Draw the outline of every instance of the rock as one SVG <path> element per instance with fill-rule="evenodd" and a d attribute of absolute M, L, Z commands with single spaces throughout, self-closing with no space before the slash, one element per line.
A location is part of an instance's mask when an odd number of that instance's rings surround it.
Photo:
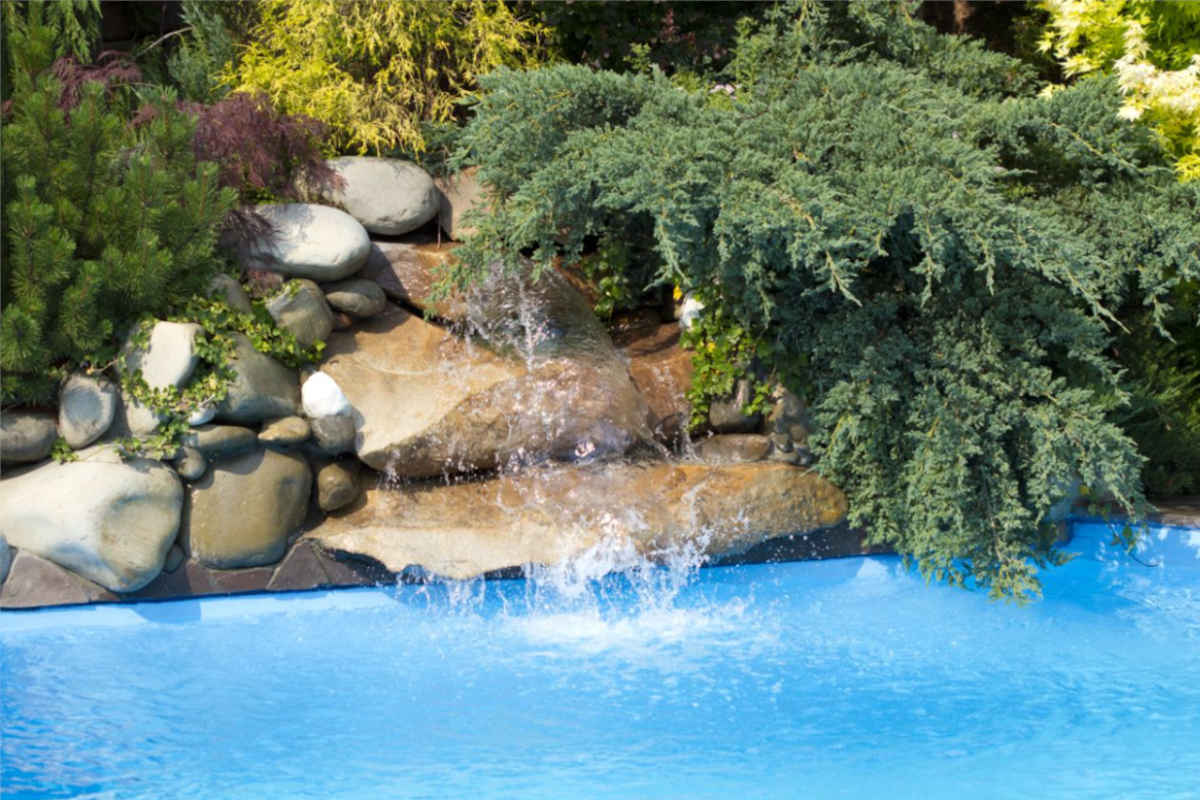
<path fill-rule="evenodd" d="M 336 382 L 328 375 L 322 372 L 315 372 L 306 380 L 301 388 L 301 395 L 303 411 L 309 418 L 316 418 L 350 413 L 352 409 L 348 400 Z"/>
<path fill-rule="evenodd" d="M 258 441 L 264 444 L 287 446 L 298 444 L 308 439 L 312 433 L 309 423 L 301 417 L 291 416 L 272 421 L 264 426 L 258 436 Z"/>
<path fill-rule="evenodd" d="M 120 394 L 120 400 L 115 411 L 113 423 L 110 427 L 110 438 L 130 436 L 139 438 L 149 436 L 155 432 L 162 420 L 158 414 L 132 397 L 129 393 L 122 390 Z"/>
<path fill-rule="evenodd" d="M 217 406 L 210 402 L 204 402 L 197 407 L 187 418 L 188 425 L 194 427 L 204 425 L 210 422 L 215 418 L 217 411 Z"/>
<path fill-rule="evenodd" d="M 187 481 L 195 481 L 201 478 L 207 469 L 208 463 L 202 452 L 195 448 L 183 445 L 175 461 L 175 468 L 180 477 Z"/>
<path fill-rule="evenodd" d="M 5 538 L 0 534 L 0 584 L 3 584 L 8 574 L 12 559 L 12 551 Z"/>
<path fill-rule="evenodd" d="M 713 400 L 710 405 L 709 416 L 709 423 L 713 430 L 719 433 L 748 433 L 758 431 L 762 425 L 762 415 L 758 413 L 747 415 L 743 413 L 743 409 L 753 398 L 750 382 L 744 378 L 738 381 L 732 397 L 724 400 Z"/>
<path fill-rule="evenodd" d="M 428 173 L 414 163 L 397 159 L 356 156 L 347 156 L 329 160 L 327 164 L 341 180 L 341 188 L 323 188 L 319 190 L 320 200 L 342 208 L 361 223 L 370 234 L 399 235 L 418 229 L 437 215 L 440 205 L 440 195 Z"/>
<path fill-rule="evenodd" d="M 101 586 L 32 553 L 23 550 L 18 552 L 13 560 L 8 578 L 0 591 L 0 608 L 33 608 L 47 606 L 84 604 L 115 601 L 119 598 Z"/>
<path fill-rule="evenodd" d="M 206 293 L 208 297 L 221 300 L 235 310 L 247 314 L 253 313 L 252 306 L 248 296 L 239 282 L 229 275 L 222 273 L 213 277 L 208 286 Z"/>
<path fill-rule="evenodd" d="M 467 297 L 456 293 L 444 298 L 434 299 L 433 292 L 439 270 L 446 266 L 455 244 L 416 244 L 392 242 L 373 242 L 361 276 L 377 283 L 389 298 L 445 320 L 456 322 L 465 320 L 468 315 Z"/>
<path fill-rule="evenodd" d="M 254 211 L 273 227 L 272 233 L 254 237 L 247 244 L 240 255 L 244 267 L 248 269 L 274 271 L 293 278 L 308 278 L 318 281 L 333 281 L 348 277 L 358 271 L 365 263 L 370 244 L 366 231 L 360 223 L 347 213 L 328 206 L 307 204 L 258 205 Z"/>
<path fill-rule="evenodd" d="M 99 445 L 77 452 L 78 460 L 62 464 L 51 462 L 21 471 L 0 481 L 0 533 L 14 546 L 50 560 L 113 591 L 130 592 L 145 585 L 161 571 L 164 557 L 179 527 L 183 495 L 182 486 L 174 471 L 157 461 L 138 457 L 123 462 L 115 447 Z"/>
<path fill-rule="evenodd" d="M 673 322 L 634 332 L 620 343 L 629 363 L 629 373 L 634 384 L 648 405 L 651 415 L 650 425 L 657 439 L 668 444 L 678 444 L 686 433 L 691 413 L 686 394 L 692 384 L 693 366 L 691 353 L 680 346 L 680 326 Z"/>
<path fill-rule="evenodd" d="M 195 339 L 203 333 L 203 329 L 199 324 L 158 321 L 152 327 L 147 344 L 141 347 L 135 347 L 131 339 L 124 345 L 125 369 L 130 372 L 140 369 L 143 378 L 151 389 L 160 389 L 170 386 L 181 387 L 188 381 L 199 360 L 195 347 Z"/>
<path fill-rule="evenodd" d="M 847 514 L 845 495 L 815 473 L 780 464 L 763 463 L 720 466 L 660 463 L 645 465 L 610 463 L 568 468 L 536 469 L 479 482 L 411 484 L 398 489 L 368 488 L 365 502 L 348 513 L 331 516 L 305 536 L 328 549 L 375 558 L 395 573 L 415 565 L 446 578 L 462 579 L 529 564 L 558 565 L 593 548 L 630 549 L 657 559 L 693 549 L 714 557 L 740 552 L 771 538 L 837 525 Z"/>
<path fill-rule="evenodd" d="M 344 330 L 354 325 L 357 320 L 344 312 L 334 312 L 333 317 L 333 330 Z"/>
<path fill-rule="evenodd" d="M 473 234 L 476 228 L 462 224 L 463 215 L 467 212 L 486 205 L 487 201 L 483 188 L 477 178 L 477 168 L 472 167 L 449 176 L 434 178 L 434 184 L 440 192 L 438 218 L 439 227 L 452 239 L 460 241 Z"/>
<path fill-rule="evenodd" d="M 52 414 L 43 412 L 5 412 L 0 415 L 0 462 L 7 464 L 24 463 L 41 461 L 50 455 L 58 435 L 55 419 Z"/>
<path fill-rule="evenodd" d="M 172 545 L 167 554 L 164 564 L 164 571 L 168 573 L 174 573 L 185 559 L 185 555 L 182 549 L 177 545 Z"/>
<path fill-rule="evenodd" d="M 216 419 L 236 423 L 256 423 L 266 419 L 295 415 L 299 406 L 299 389 L 297 373 L 256 350 L 248 338 L 239 333 L 233 334 L 236 349 L 231 365 L 235 373 L 226 398 L 218 407 Z"/>
<path fill-rule="evenodd" d="M 794 445 L 806 444 L 809 428 L 806 410 L 803 401 L 793 393 L 779 386 L 773 394 L 774 401 L 766 419 L 766 429 L 768 433 L 785 435 Z"/>
<path fill-rule="evenodd" d="M 361 493 L 357 480 L 357 472 L 353 467 L 353 462 L 332 462 L 320 468 L 317 474 L 318 507 L 324 511 L 331 511 L 342 508 L 357 500 Z"/>
<path fill-rule="evenodd" d="M 298 278 L 285 284 L 280 292 L 266 300 L 266 308 L 278 325 L 292 333 L 302 347 L 310 347 L 318 340 L 325 341 L 333 327 L 333 316 L 323 293 L 314 281 Z"/>
<path fill-rule="evenodd" d="M 302 540 L 295 543 L 276 569 L 266 587 L 268 591 L 306 590 L 327 586 L 347 586 L 370 585 L 376 583 L 376 577 L 371 569 L 359 570 L 352 566 L 334 559 L 313 540 Z"/>
<path fill-rule="evenodd" d="M 327 301 L 332 308 L 358 318 L 367 318 L 382 312 L 387 305 L 387 298 L 378 283 L 365 279 L 351 279 L 325 285 L 323 289 Z"/>
<path fill-rule="evenodd" d="M 532 342 L 533 354 L 503 356 L 393 306 L 387 312 L 358 325 L 354 331 L 332 334 L 321 370 L 333 378 L 349 398 L 357 431 L 355 446 L 358 457 L 374 469 L 408 477 L 434 476 L 445 472 L 492 468 L 515 461 L 522 462 L 547 458 L 585 458 L 623 452 L 635 441 L 649 439 L 646 407 L 629 380 L 626 367 L 597 323 L 598 330 L 550 330 Z"/>
<path fill-rule="evenodd" d="M 278 561 L 285 551 L 288 535 L 298 528 L 306 516 L 312 478 L 307 462 L 301 456 L 260 448 L 213 465 L 204 478 L 189 487 L 180 539 L 189 554 L 204 565 L 224 569 L 264 565 Z"/>
<path fill-rule="evenodd" d="M 183 436 L 180 441 L 185 449 L 194 449 L 206 459 L 219 459 L 248 451 L 257 447 L 257 434 L 247 427 L 214 424 L 196 427 Z"/>
<path fill-rule="evenodd" d="M 80 449 L 93 443 L 107 431 L 114 420 L 119 394 L 115 385 L 105 378 L 88 376 L 76 373 L 70 376 L 59 393 L 59 405 L 58 430 L 72 449 Z"/>
<path fill-rule="evenodd" d="M 711 463 L 739 463 L 760 461 L 766 458 L 771 448 L 771 442 L 766 436 L 751 434 L 728 434 L 712 436 L 704 439 L 695 445 L 696 454 L 701 460 Z"/>
<path fill-rule="evenodd" d="M 356 427 L 354 419 L 349 413 L 314 418 L 310 422 L 313 438 L 320 453 L 331 456 L 355 451 L 356 435 Z"/>

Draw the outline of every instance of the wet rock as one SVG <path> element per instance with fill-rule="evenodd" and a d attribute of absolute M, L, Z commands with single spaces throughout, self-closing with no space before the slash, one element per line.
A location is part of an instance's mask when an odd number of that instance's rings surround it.
<path fill-rule="evenodd" d="M 54 416 L 44 412 L 26 412 L 17 411 L 0 413 L 0 462 L 5 464 L 28 463 L 40 461 L 47 458 L 50 454 L 57 436 L 57 428 Z"/>
<path fill-rule="evenodd" d="M 785 435 L 795 445 L 802 445 L 806 443 L 809 429 L 807 414 L 804 403 L 794 393 L 779 387 L 774 393 L 774 400 L 766 420 L 766 429 L 768 433 Z"/>
<path fill-rule="evenodd" d="M 312 478 L 307 462 L 299 456 L 258 447 L 252 451 L 212 465 L 207 474 L 189 488 L 180 538 L 189 554 L 203 565 L 224 569 L 257 566 L 277 562 L 285 551 L 288 535 L 298 528 L 306 515 Z"/>
<path fill-rule="evenodd" d="M 204 457 L 210 459 L 219 459 L 248 451 L 256 447 L 258 438 L 253 430 L 241 426 L 221 425 L 213 425 L 196 426 L 179 440 L 183 446 L 197 451 Z"/>
<path fill-rule="evenodd" d="M 609 463 L 570 468 L 536 469 L 479 482 L 412 484 L 398 489 L 368 488 L 365 501 L 348 513 L 332 515 L 307 535 L 328 549 L 375 558 L 395 573 L 416 565 L 434 574 L 459 580 L 529 564 L 559 564 L 595 547 L 662 558 L 690 549 L 715 557 L 742 552 L 767 539 L 837 525 L 848 511 L 844 494 L 816 474 L 785 465 L 764 463 L 719 466 L 663 463 L 639 465 Z"/>
<path fill-rule="evenodd" d="M 272 421 L 265 425 L 258 435 L 258 441 L 264 444 L 287 446 L 298 444 L 308 439 L 312 433 L 309 423 L 301 417 L 291 416 Z"/>
<path fill-rule="evenodd" d="M 460 241 L 473 234 L 476 228 L 463 224 L 463 216 L 469 211 L 483 207 L 487 202 L 486 194 L 477 177 L 477 168 L 472 167 L 449 176 L 435 178 L 434 182 L 440 194 L 438 217 L 439 227 L 452 239 Z"/>
<path fill-rule="evenodd" d="M 440 195 L 428 173 L 412 162 L 397 159 L 359 156 L 346 156 L 330 160 L 326 163 L 340 179 L 340 186 L 323 187 L 316 192 L 322 201 L 342 208 L 361 223 L 370 234 L 399 235 L 415 230 L 431 220 L 439 212 Z"/>
<path fill-rule="evenodd" d="M 323 205 L 307 204 L 258 205 L 254 211 L 270 224 L 272 233 L 254 237 L 242 250 L 240 257 L 246 269 L 273 271 L 292 278 L 308 278 L 318 281 L 333 281 L 348 277 L 361 269 L 365 262 L 370 245 L 367 232 L 354 217 L 338 209 Z"/>
<path fill-rule="evenodd" d="M 323 289 L 327 301 L 332 308 L 357 318 L 367 318 L 382 312 L 386 306 L 387 299 L 381 287 L 375 281 L 364 279 L 352 279 L 325 285 Z"/>
<path fill-rule="evenodd" d="M 187 481 L 195 481 L 201 478 L 207 469 L 208 463 L 204 455 L 197 449 L 183 445 L 175 461 L 175 468 L 180 477 Z"/>
<path fill-rule="evenodd" d="M 292 333 L 302 347 L 310 347 L 317 341 L 325 341 L 333 327 L 333 316 L 323 293 L 314 281 L 298 278 L 285 284 L 281 291 L 266 300 L 266 308 L 278 326 Z"/>
<path fill-rule="evenodd" d="M 601 328 L 580 332 L 579 328 L 548 331 L 532 342 L 532 356 L 501 355 L 394 306 L 352 332 L 332 334 L 321 370 L 336 380 L 351 403 L 356 430 L 355 448 L 360 459 L 376 470 L 412 477 L 495 467 L 515 461 L 588 458 L 623 452 L 635 441 L 649 438 L 646 407 L 629 380 L 626 368 Z"/>
<path fill-rule="evenodd" d="M 357 472 L 352 463 L 340 462 L 332 462 L 321 467 L 317 473 L 317 495 L 319 508 L 324 511 L 332 511 L 345 507 L 359 498 L 360 492 L 357 480 Z"/>
<path fill-rule="evenodd" d="M 710 403 L 709 422 L 712 429 L 719 433 L 749 433 L 756 432 L 762 427 L 762 414 L 756 413 L 747 415 L 742 410 L 753 400 L 753 392 L 749 381 L 741 378 L 738 382 L 732 397 L 724 400 L 715 400 Z"/>
<path fill-rule="evenodd" d="M 739 463 L 760 461 L 766 458 L 771 449 L 771 442 L 766 436 L 751 434 L 728 434 L 706 437 L 695 444 L 695 453 L 701 460 L 711 463 Z"/>
<path fill-rule="evenodd" d="M 14 546 L 54 562 L 113 591 L 127 592 L 142 587 L 161 571 L 164 557 L 179 528 L 183 491 L 176 473 L 159 461 L 139 458 L 123 460 L 114 446 L 98 445 L 77 452 L 77 460 L 61 464 L 50 462 L 15 472 L 0 480 L 0 533 Z"/>
<path fill-rule="evenodd" d="M 221 273 L 213 277 L 207 288 L 207 296 L 224 301 L 228 305 L 235 310 L 247 314 L 252 314 L 252 306 L 248 296 L 239 282 L 229 275 Z"/>
<path fill-rule="evenodd" d="M 8 577 L 0 590 L 0 608 L 16 609 L 115 601 L 119 597 L 103 587 L 35 554 L 23 550 L 18 552 L 13 560 Z"/>
<path fill-rule="evenodd" d="M 235 355 L 231 361 L 234 377 L 225 400 L 218 406 L 216 419 L 239 424 L 257 423 L 267 419 L 294 415 L 298 411 L 300 396 L 297 372 L 285 366 L 256 350 L 248 338 L 236 332 L 232 337 L 235 343 Z"/>
<path fill-rule="evenodd" d="M 65 383 L 59 395 L 59 406 L 58 429 L 68 445 L 74 449 L 80 449 L 93 443 L 107 431 L 113 422 L 119 397 L 118 390 L 112 382 L 102 377 L 73 374 Z"/>
<path fill-rule="evenodd" d="M 673 322 L 639 330 L 619 343 L 629 361 L 629 372 L 633 383 L 646 401 L 651 414 L 650 425 L 657 439 L 667 444 L 678 444 L 686 432 L 691 413 L 686 394 L 691 385 L 694 370 L 691 353 L 680 346 L 680 327 Z"/>

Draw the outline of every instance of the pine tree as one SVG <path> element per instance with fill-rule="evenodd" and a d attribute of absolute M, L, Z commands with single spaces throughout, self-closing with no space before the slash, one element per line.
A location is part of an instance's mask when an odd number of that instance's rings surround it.
<path fill-rule="evenodd" d="M 4 262 L 0 354 L 2 401 L 39 402 L 51 399 L 62 371 L 84 360 L 103 359 L 114 351 L 119 336 L 143 313 L 164 313 L 170 305 L 201 289 L 221 264 L 214 254 L 218 226 L 232 206 L 235 194 L 218 186 L 215 165 L 195 162 L 192 147 L 193 120 L 165 102 L 135 110 L 127 65 L 108 64 L 98 69 L 80 68 L 71 58 L 49 63 L 53 32 L 33 18 L 28 25 L 6 26 L 13 92 L 2 130 L 4 186 L 3 234 Z"/>

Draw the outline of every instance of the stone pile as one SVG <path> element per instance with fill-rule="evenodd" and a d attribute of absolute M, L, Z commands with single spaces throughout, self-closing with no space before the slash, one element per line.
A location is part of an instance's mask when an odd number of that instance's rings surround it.
<path fill-rule="evenodd" d="M 270 225 L 238 252 L 259 287 L 276 287 L 264 298 L 267 313 L 303 345 L 326 342 L 322 364 L 302 373 L 263 354 L 243 335 L 234 333 L 233 382 L 224 401 L 197 409 L 177 449 L 158 458 L 123 458 L 120 441 L 153 433 L 162 422 L 103 374 L 75 374 L 62 384 L 57 411 L 6 411 L 0 419 L 0 608 L 245 591 L 297 589 L 388 580 L 410 567 L 449 577 L 464 577 L 571 557 L 604 533 L 651 553 L 678 543 L 697 544 L 715 556 L 746 549 L 771 536 L 833 526 L 846 514 L 842 494 L 806 470 L 768 460 L 797 462 L 805 433 L 802 404 L 782 393 L 766 416 L 743 419 L 738 398 L 712 412 L 712 436 L 693 449 L 691 463 L 661 462 L 665 449 L 686 450 L 691 358 L 679 346 L 679 324 L 660 320 L 612 339 L 579 291 L 557 274 L 535 285 L 501 274 L 465 295 L 435 296 L 437 269 L 452 257 L 453 244 L 431 234 L 435 225 L 451 238 L 470 233 L 462 215 L 486 200 L 472 172 L 436 182 L 417 166 L 387 158 L 339 158 L 329 164 L 342 179 L 337 189 L 311 195 L 316 202 L 260 206 L 256 210 Z M 127 342 L 124 362 L 154 388 L 185 386 L 196 368 L 200 325 L 157 320 L 146 338 Z M 209 291 L 240 311 L 251 311 L 251 301 L 237 280 L 221 275 Z M 59 439 L 74 460 L 48 460 Z M 655 460 L 644 464 L 611 461 L 616 455 Z"/>

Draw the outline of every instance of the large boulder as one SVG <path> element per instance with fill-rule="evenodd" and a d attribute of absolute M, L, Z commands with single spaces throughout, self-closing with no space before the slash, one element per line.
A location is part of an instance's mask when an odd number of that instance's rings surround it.
<path fill-rule="evenodd" d="M 119 398 L 119 392 L 112 382 L 100 376 L 89 376 L 77 373 L 70 376 L 60 392 L 58 426 L 60 433 L 71 448 L 80 449 L 93 443 L 107 431 L 113 422 Z"/>
<path fill-rule="evenodd" d="M 418 229 L 439 213 L 441 196 L 428 173 L 412 162 L 388 158 L 353 156 L 344 156 L 326 162 L 338 179 L 316 190 L 322 201 L 342 208 L 362 224 L 369 233 L 384 235 L 399 235 Z"/>
<path fill-rule="evenodd" d="M 173 470 L 157 461 L 137 458 L 124 461 L 114 447 L 98 445 L 78 452 L 77 460 L 65 463 L 52 462 L 18 471 L 0 481 L 0 533 L 12 545 L 48 559 L 111 590 L 123 592 L 135 591 L 160 573 L 165 556 L 179 527 L 183 496 L 181 483 Z"/>
<path fill-rule="evenodd" d="M 301 346 L 310 348 L 317 340 L 324 341 L 333 328 L 333 315 L 322 291 L 315 282 L 304 278 L 286 283 L 280 291 L 266 301 L 266 308 L 278 326 L 292 333 Z"/>
<path fill-rule="evenodd" d="M 837 525 L 848 511 L 845 497 L 837 488 L 812 472 L 785 465 L 764 463 L 717 466 L 661 463 L 642 465 L 610 463 L 579 467 L 530 470 L 485 481 L 446 485 L 435 483 L 368 489 L 364 502 L 342 516 L 332 515 L 307 535 L 329 549 L 373 558 L 397 573 L 413 565 L 447 578 L 466 579 L 490 572 L 533 564 L 556 565 L 600 545 L 618 550 L 632 548 L 649 557 L 663 559 L 679 553 L 700 553 L 715 557 L 742 552 L 768 539 Z"/>
<path fill-rule="evenodd" d="M 225 400 L 219 405 L 215 419 L 240 424 L 257 423 L 263 420 L 294 415 L 298 411 L 300 398 L 299 381 L 296 370 L 286 367 L 268 356 L 257 351 L 247 337 L 237 332 L 233 336 L 235 344 L 235 355 L 231 361 L 234 377 Z"/>
<path fill-rule="evenodd" d="M 255 236 L 240 249 L 239 258 L 247 269 L 273 271 L 289 277 L 308 278 L 319 281 L 333 281 L 348 277 L 361 269 L 366 260 L 370 244 L 366 229 L 350 215 L 333 207 L 311 204 L 258 205 L 254 211 L 268 223 L 271 232 Z"/>
<path fill-rule="evenodd" d="M 305 458 L 260 447 L 250 452 L 213 464 L 205 475 L 189 487 L 180 539 L 191 556 L 206 566 L 229 569 L 270 564 L 280 560 L 286 548 L 288 536 L 300 526 L 306 516 L 312 481 L 311 471 Z"/>
<path fill-rule="evenodd" d="M 53 415 L 45 412 L 16 412 L 10 411 L 0 414 L 0 463 L 7 464 L 36 462 L 47 458 L 51 452 L 57 436 L 57 425 Z"/>
<path fill-rule="evenodd" d="M 372 468 L 399 476 L 420 477 L 451 472 L 493 468 L 516 461 L 589 457 L 624 451 L 636 440 L 649 438 L 645 405 L 628 379 L 627 370 L 603 332 L 580 325 L 570 331 L 533 329 L 528 352 L 520 352 L 509 346 L 503 355 L 476 341 L 468 340 L 395 306 L 351 331 L 332 334 L 321 370 L 341 386 L 354 410 L 357 456 Z"/>

